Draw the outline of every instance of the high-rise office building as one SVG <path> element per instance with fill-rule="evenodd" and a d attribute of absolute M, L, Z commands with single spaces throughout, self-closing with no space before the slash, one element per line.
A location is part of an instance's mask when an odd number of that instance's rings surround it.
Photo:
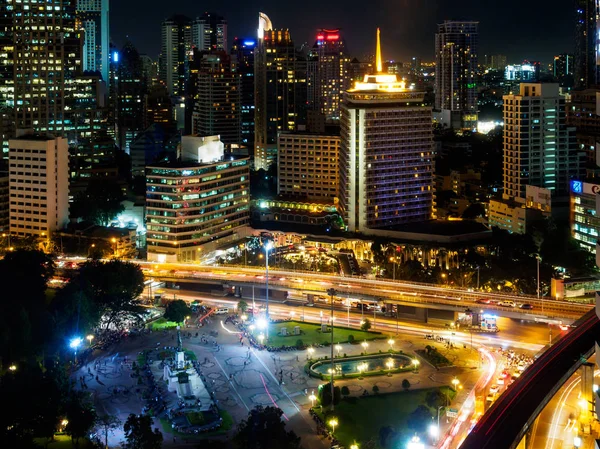
<path fill-rule="evenodd" d="M 553 74 L 554 78 L 558 81 L 561 87 L 573 87 L 573 71 L 574 67 L 572 54 L 561 54 L 554 57 L 553 66 Z"/>
<path fill-rule="evenodd" d="M 255 56 L 255 155 L 254 164 L 257 169 L 265 169 L 276 160 L 277 133 L 281 131 L 294 131 L 299 124 L 304 125 L 306 121 L 307 88 L 306 83 L 306 58 L 295 49 L 288 29 L 273 29 L 270 19 L 264 14 L 260 12 L 259 19 L 258 41 Z"/>
<path fill-rule="evenodd" d="M 198 98 L 195 103 L 192 121 L 192 134 L 204 136 L 211 135 L 219 135 L 221 142 L 227 145 L 241 143 L 241 82 L 236 63 L 226 52 L 216 52 L 204 54 L 200 63 L 200 68 L 197 76 L 198 90 Z"/>
<path fill-rule="evenodd" d="M 0 157 L 4 159 L 8 157 L 8 140 L 14 136 L 14 121 L 15 117 L 14 108 L 14 51 L 12 27 L 12 13 L 5 5 L 0 8 L 0 136 L 2 148 L 1 147 Z"/>
<path fill-rule="evenodd" d="M 115 140 L 120 149 L 129 152 L 129 145 L 134 139 L 136 135 L 144 129 L 145 112 L 144 99 L 147 92 L 141 59 L 139 54 L 132 43 L 127 41 L 120 52 L 113 52 L 112 58 L 113 84 L 111 88 L 111 97 L 110 105 L 115 127 Z"/>
<path fill-rule="evenodd" d="M 10 234 L 18 236 L 49 236 L 51 232 L 62 229 L 68 222 L 69 216 L 68 147 L 66 139 L 46 134 L 36 134 L 19 131 L 16 138 L 9 140 L 9 186 L 10 208 Z"/>
<path fill-rule="evenodd" d="M 573 90 L 571 93 L 571 99 L 566 108 L 567 114 L 567 125 L 576 129 L 577 148 L 586 154 L 586 169 L 597 172 L 597 163 L 600 146 L 600 89 L 595 88 L 580 90 Z M 596 177 L 591 172 L 589 178 Z"/>
<path fill-rule="evenodd" d="M 338 193 L 339 159 L 340 139 L 339 135 L 333 135 L 299 132 L 281 132 L 278 139 L 278 194 L 283 196 L 320 201 L 333 202 Z"/>
<path fill-rule="evenodd" d="M 246 145 L 250 152 L 250 156 L 254 156 L 255 101 L 254 82 L 255 76 L 254 71 L 254 67 L 256 43 L 256 39 L 242 39 L 236 38 L 233 44 L 231 53 L 235 58 L 237 65 L 237 71 L 240 77 L 241 85 L 241 144 Z"/>
<path fill-rule="evenodd" d="M 433 142 L 432 109 L 424 104 L 424 93 L 407 88 L 404 81 L 399 81 L 396 75 L 383 73 L 379 30 L 377 32 L 376 75 L 366 75 L 363 82 L 357 82 L 355 86 L 347 91 L 342 104 L 339 191 L 340 205 L 348 231 L 366 233 L 371 229 L 386 228 L 407 223 L 429 220 L 433 217 L 433 193 L 432 148 Z"/>
<path fill-rule="evenodd" d="M 221 245 L 244 238 L 243 229 L 249 222 L 249 158 L 224 157 L 224 145 L 219 141 L 218 136 L 183 136 L 181 145 L 182 161 L 154 164 L 146 168 L 147 191 L 146 202 L 146 212 L 148 255 L 148 260 L 169 261 L 197 261 L 203 256 L 207 245 Z"/>
<path fill-rule="evenodd" d="M 575 128 L 568 127 L 566 122 L 565 99 L 559 95 L 559 85 L 553 84 L 521 83 L 519 95 L 507 95 L 503 96 L 504 124 L 504 147 L 503 194 L 505 198 L 513 198 L 517 201 L 526 201 L 526 185 L 546 188 L 552 192 L 553 198 L 567 195 L 570 179 L 579 179 L 583 165 L 584 154 L 577 147 Z"/>
<path fill-rule="evenodd" d="M 228 51 L 227 30 L 227 21 L 222 17 L 218 15 L 206 12 L 201 16 L 196 18 L 192 23 L 192 33 L 191 42 L 194 48 L 200 51 Z"/>
<path fill-rule="evenodd" d="M 441 121 L 444 125 L 457 129 L 476 129 L 478 110 L 476 76 L 478 61 L 478 22 L 446 21 L 439 25 L 435 38 L 436 66 L 435 108 L 441 115 Z"/>
<path fill-rule="evenodd" d="M 485 55 L 485 66 L 491 70 L 495 70 L 504 71 L 507 64 L 507 57 L 504 55 Z"/>
<path fill-rule="evenodd" d="M 593 87 L 598 84 L 599 78 L 600 26 L 599 28 L 600 3 L 596 0 L 576 0 L 576 29 L 574 63 L 574 76 L 575 88 L 582 89 Z"/>
<path fill-rule="evenodd" d="M 184 96 L 186 83 L 189 75 L 189 60 L 191 55 L 192 43 L 192 20 L 182 15 L 176 15 L 162 22 L 162 40 L 160 60 L 160 78 L 162 82 L 167 88 L 170 95 L 177 96 Z"/>
<path fill-rule="evenodd" d="M 154 124 L 159 124 L 166 131 L 170 133 L 175 132 L 175 123 L 173 113 L 173 105 L 171 99 L 165 86 L 157 85 L 148 90 L 148 92 L 144 98 L 144 102 L 145 112 L 143 128 L 146 129 Z"/>
<path fill-rule="evenodd" d="M 325 115 L 327 121 L 339 121 L 340 113 L 340 105 L 343 92 L 349 87 L 348 82 L 348 66 L 350 59 L 346 53 L 345 42 L 341 35 L 341 30 L 337 29 L 330 30 L 322 29 L 318 32 L 316 42 L 314 46 L 317 59 L 317 68 L 316 89 L 320 112 Z"/>
<path fill-rule="evenodd" d="M 42 3 L 36 0 L 10 1 L 12 21 L 12 36 L 14 52 L 14 80 L 15 120 L 17 129 L 29 129 L 61 135 L 68 126 L 69 101 L 67 97 L 65 86 L 81 72 L 83 33 L 77 29 L 76 22 L 75 0 L 66 0 Z"/>
<path fill-rule="evenodd" d="M 85 30 L 85 34 L 83 52 L 83 71 L 99 72 L 104 82 L 108 85 L 110 84 L 109 71 L 109 59 L 110 55 L 109 42 L 109 0 L 77 0 L 77 17 L 78 25 Z"/>

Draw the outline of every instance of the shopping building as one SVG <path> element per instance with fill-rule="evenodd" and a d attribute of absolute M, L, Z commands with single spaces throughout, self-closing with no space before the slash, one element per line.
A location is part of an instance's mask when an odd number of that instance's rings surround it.
<path fill-rule="evenodd" d="M 597 208 L 598 194 L 600 191 L 600 185 L 575 180 L 570 183 L 571 198 L 570 219 L 572 235 L 582 248 L 596 254 L 596 244 L 600 230 L 600 218 L 597 214 Z"/>
<path fill-rule="evenodd" d="M 182 136 L 181 159 L 177 162 L 156 164 L 146 167 L 147 194 L 146 199 L 146 215 L 148 260 L 167 262 L 183 261 L 188 262 L 199 261 L 203 255 L 223 245 L 244 238 L 248 230 L 247 225 L 249 221 L 249 157 L 240 158 L 224 157 L 224 146 L 217 136 Z"/>

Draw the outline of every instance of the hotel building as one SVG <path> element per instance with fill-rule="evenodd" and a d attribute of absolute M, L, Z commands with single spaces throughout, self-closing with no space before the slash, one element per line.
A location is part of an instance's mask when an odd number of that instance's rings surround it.
<path fill-rule="evenodd" d="M 368 233 L 369 229 L 387 228 L 408 223 L 429 220 L 433 217 L 432 128 L 432 109 L 424 104 L 424 93 L 414 91 L 393 75 L 383 73 L 380 42 L 377 30 L 376 75 L 366 75 L 363 82 L 357 82 L 355 87 L 346 92 L 342 106 L 341 131 L 339 197 L 341 208 L 348 231 Z"/>

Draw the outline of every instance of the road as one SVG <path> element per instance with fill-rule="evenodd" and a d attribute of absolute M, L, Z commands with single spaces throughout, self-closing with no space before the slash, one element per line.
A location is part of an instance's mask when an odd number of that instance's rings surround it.
<path fill-rule="evenodd" d="M 324 295 L 328 288 L 336 288 L 340 297 L 382 299 L 387 302 L 450 310 L 463 310 L 467 308 L 480 309 L 503 316 L 520 317 L 532 320 L 575 320 L 591 309 L 591 305 L 576 304 L 548 299 L 538 299 L 532 296 L 521 296 L 497 293 L 477 292 L 461 288 L 450 288 L 437 285 L 355 277 L 342 277 L 324 273 L 291 271 L 285 271 L 269 269 L 269 287 L 295 291 L 305 298 L 306 293 L 316 293 Z M 191 281 L 200 279 L 231 283 L 235 285 L 244 285 L 261 287 L 265 285 L 264 270 L 260 269 L 228 266 L 215 268 L 189 264 L 158 264 L 138 261 L 148 277 L 170 281 Z M 501 301 L 514 301 L 518 304 L 530 304 L 534 309 L 527 310 L 516 307 L 504 307 L 497 305 Z M 489 305 L 477 301 L 492 301 Z"/>
<path fill-rule="evenodd" d="M 499 447 L 508 448 L 515 442 L 520 440 L 529 421 L 552 390 L 557 385 L 578 366 L 583 357 L 589 357 L 594 350 L 596 337 L 600 331 L 600 322 L 594 310 L 592 310 L 579 320 L 576 327 L 572 329 L 559 341 L 544 352 L 494 404 L 476 425 L 461 446 L 462 449 L 490 449 Z"/>

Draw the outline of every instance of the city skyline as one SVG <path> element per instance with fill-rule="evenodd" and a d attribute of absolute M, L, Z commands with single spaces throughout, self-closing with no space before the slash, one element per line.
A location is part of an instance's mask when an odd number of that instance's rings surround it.
<path fill-rule="evenodd" d="M 319 28 L 342 28 L 346 37 L 349 53 L 360 58 L 374 49 L 373 29 L 380 26 L 386 52 L 384 59 L 407 60 L 415 55 L 429 61 L 434 59 L 434 36 L 437 24 L 447 20 L 475 20 L 480 22 L 481 54 L 507 54 L 509 62 L 517 62 L 526 59 L 548 62 L 555 55 L 574 51 L 575 10 L 570 7 L 558 8 L 561 2 L 551 2 L 557 7 L 549 7 L 540 12 L 533 4 L 523 4 L 514 0 L 504 1 L 500 10 L 473 0 L 462 1 L 460 5 L 446 4 L 440 0 L 403 0 L 399 2 L 380 0 L 378 8 L 365 13 L 363 3 L 353 0 L 344 3 L 342 8 L 338 2 L 324 4 L 309 0 L 299 4 L 279 3 L 271 0 L 221 3 L 211 0 L 199 5 L 179 0 L 173 0 L 167 7 L 152 0 L 143 3 L 139 0 L 111 4 L 111 37 L 120 46 L 128 36 L 141 52 L 156 57 L 160 49 L 160 25 L 163 20 L 175 14 L 184 14 L 195 17 L 207 11 L 223 15 L 228 22 L 230 42 L 235 37 L 256 36 L 256 17 L 260 11 L 266 13 L 278 28 L 289 28 L 295 43 L 299 46 L 305 41 L 312 45 Z M 146 9 L 143 21 L 133 22 L 129 19 L 137 14 L 144 5 Z M 136 29 L 136 23 L 145 24 Z M 519 33 L 509 33 L 516 29 Z"/>

